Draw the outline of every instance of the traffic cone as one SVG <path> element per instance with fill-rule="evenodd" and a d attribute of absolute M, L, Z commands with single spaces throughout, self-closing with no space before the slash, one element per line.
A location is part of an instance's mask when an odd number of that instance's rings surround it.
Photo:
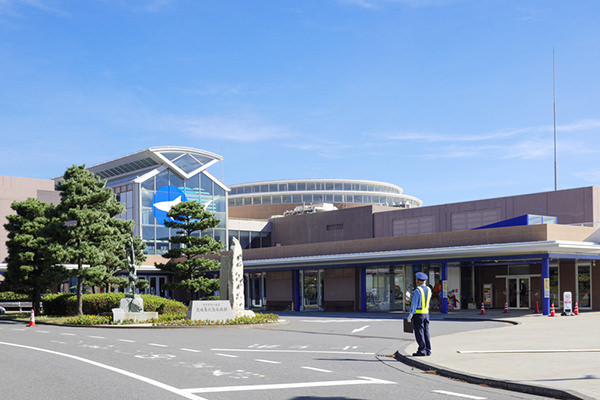
<path fill-rule="evenodd" d="M 553 302 L 552 304 L 551 302 L 550 315 L 548 316 L 553 317 L 555 316 L 555 310 Z"/>
<path fill-rule="evenodd" d="M 34 327 L 36 326 L 35 321 L 35 316 L 34 311 L 32 308 L 31 312 L 29 324 L 28 326 L 30 327 Z"/>
<path fill-rule="evenodd" d="M 578 308 L 578 304 L 579 303 L 575 302 L 574 313 L 574 315 L 578 315 L 579 313 Z"/>
<path fill-rule="evenodd" d="M 508 307 L 508 303 L 509 302 L 505 301 L 504 313 L 508 313 L 509 312 Z"/>
<path fill-rule="evenodd" d="M 481 310 L 480 314 L 483 315 L 485 314 L 484 302 L 482 302 L 481 306 Z"/>
<path fill-rule="evenodd" d="M 536 300 L 535 311 L 536 314 L 539 313 L 539 306 L 537 301 Z"/>

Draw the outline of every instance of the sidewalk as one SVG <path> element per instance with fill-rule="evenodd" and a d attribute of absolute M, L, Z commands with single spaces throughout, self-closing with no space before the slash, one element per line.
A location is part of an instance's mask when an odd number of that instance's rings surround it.
<path fill-rule="evenodd" d="M 430 331 L 436 332 L 436 319 L 467 319 L 476 320 L 491 319 L 499 322 L 500 327 L 432 337 L 432 355 L 428 357 L 412 357 L 417 348 L 416 342 L 398 350 L 395 355 L 397 360 L 424 370 L 436 370 L 438 374 L 471 382 L 549 397 L 575 399 L 600 399 L 600 312 L 584 312 L 577 316 L 560 316 L 550 317 L 539 314 L 528 314 L 512 312 L 506 314 L 499 310 L 492 310 L 483 315 L 473 312 L 462 312 L 443 317 L 433 313 Z"/>

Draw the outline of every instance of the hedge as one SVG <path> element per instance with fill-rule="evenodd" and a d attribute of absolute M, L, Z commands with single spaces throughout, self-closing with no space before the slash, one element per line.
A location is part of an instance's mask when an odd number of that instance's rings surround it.
<path fill-rule="evenodd" d="M 1 302 L 22 301 L 31 301 L 30 295 L 27 294 L 17 293 L 9 291 L 3 291 L 5 292 L 0 292 L 0 300 Z"/>
<path fill-rule="evenodd" d="M 125 297 L 125 293 L 103 293 L 99 294 L 83 294 L 83 310 L 84 314 L 94 314 L 99 315 L 105 313 L 111 313 L 112 308 L 118 308 L 121 299 Z M 42 299 L 44 312 L 47 315 L 77 315 L 76 294 L 66 293 L 48 295 Z M 141 295 L 144 302 L 144 311 L 156 311 L 160 314 L 170 314 L 187 313 L 187 308 L 183 303 L 153 295 Z"/>

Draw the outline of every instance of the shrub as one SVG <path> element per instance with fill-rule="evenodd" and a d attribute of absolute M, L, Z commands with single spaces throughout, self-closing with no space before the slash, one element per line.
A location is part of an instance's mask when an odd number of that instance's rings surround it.
<path fill-rule="evenodd" d="M 3 291 L 5 292 L 0 292 L 0 301 L 4 302 L 17 301 L 30 301 L 30 296 L 27 294 L 17 293 L 9 291 Z"/>
<path fill-rule="evenodd" d="M 72 315 L 76 314 L 76 295 L 69 293 L 65 293 L 61 294 L 51 294 L 46 296 L 42 299 L 44 314 L 49 315 Z M 68 303 L 71 303 L 72 312 L 68 312 Z"/>
<path fill-rule="evenodd" d="M 180 302 L 179 301 L 167 299 L 159 296 L 151 295 L 141 295 L 144 302 L 144 310 L 150 312 L 155 311 L 161 314 L 187 314 L 187 306 Z"/>
<path fill-rule="evenodd" d="M 65 324 L 82 325 L 98 325 L 109 324 L 112 322 L 112 318 L 110 317 L 98 315 L 83 315 L 81 316 L 77 316 L 69 318 L 65 321 Z"/>
<path fill-rule="evenodd" d="M 83 294 L 83 310 L 85 314 L 110 314 L 113 308 L 118 308 L 121 299 L 125 297 L 125 293 L 103 293 L 99 294 Z M 67 293 L 65 294 L 55 294 L 49 295 L 42 299 L 44 310 L 45 315 L 77 315 L 76 294 Z M 141 295 L 144 302 L 144 311 L 155 311 L 161 314 L 178 314 L 187 312 L 187 308 L 183 303 L 153 295 Z"/>

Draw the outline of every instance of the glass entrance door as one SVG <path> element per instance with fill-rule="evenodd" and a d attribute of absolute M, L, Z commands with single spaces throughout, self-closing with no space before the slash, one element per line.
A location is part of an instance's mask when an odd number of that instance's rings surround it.
<path fill-rule="evenodd" d="M 507 279 L 507 287 L 508 299 L 507 299 L 509 308 L 530 308 L 530 286 L 529 277 L 511 277 Z"/>
<path fill-rule="evenodd" d="M 323 282 L 323 270 L 304 270 L 300 271 L 302 291 L 302 303 L 301 310 L 322 310 Z"/>
<path fill-rule="evenodd" d="M 250 308 L 263 308 L 266 302 L 265 299 L 265 273 L 246 273 L 245 278 L 246 306 Z"/>

